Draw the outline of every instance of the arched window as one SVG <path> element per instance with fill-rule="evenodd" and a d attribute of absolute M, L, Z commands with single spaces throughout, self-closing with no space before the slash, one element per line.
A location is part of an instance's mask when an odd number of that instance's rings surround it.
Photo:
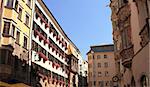
<path fill-rule="evenodd" d="M 140 83 L 141 81 L 141 87 L 148 87 L 149 85 L 148 80 L 148 76 L 147 78 L 144 74 L 141 78 Z"/>

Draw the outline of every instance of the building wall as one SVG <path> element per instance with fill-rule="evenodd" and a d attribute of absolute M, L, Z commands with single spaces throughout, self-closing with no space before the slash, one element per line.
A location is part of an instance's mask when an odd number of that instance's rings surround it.
<path fill-rule="evenodd" d="M 120 64 L 116 63 L 117 64 L 120 66 L 124 66 L 121 68 L 122 67 L 117 67 L 117 69 L 119 72 L 116 73 L 118 74 L 122 74 L 117 76 L 121 79 L 120 80 L 118 83 L 121 87 L 124 86 L 142 87 L 146 86 L 147 87 L 149 86 L 149 63 L 150 56 L 149 55 L 149 34 L 149 24 L 148 19 L 149 21 L 149 2 L 146 0 L 141 1 L 137 0 L 133 1 L 134 0 L 124 0 L 127 1 L 123 3 L 122 8 L 121 6 L 120 8 L 116 5 L 121 3 L 119 2 L 123 2 L 123 0 L 118 0 L 120 1 L 114 0 L 112 0 L 110 6 L 112 10 L 112 23 L 118 22 L 118 23 L 113 25 L 113 35 L 116 49 L 120 49 L 121 50 L 116 50 L 115 53 L 116 62 L 120 61 L 121 62 Z M 118 47 L 118 43 L 116 43 L 116 41 L 123 46 L 126 45 L 121 43 L 123 43 L 123 39 L 126 39 L 125 41 L 129 41 L 125 38 L 127 37 L 123 37 L 122 34 L 121 30 L 125 30 L 126 28 L 123 26 L 120 27 L 119 25 L 126 25 L 129 24 L 131 29 L 131 31 L 127 33 L 132 35 L 127 38 L 131 38 L 131 42 L 133 47 L 129 49 L 130 48 L 124 48 Z M 118 20 L 122 20 L 125 16 L 126 18 L 127 11 L 129 11 L 130 17 L 128 22 L 126 21 L 121 22 Z M 123 10 L 127 9 L 125 10 L 127 10 L 125 14 L 121 11 Z M 116 34 L 118 31 L 116 31 L 116 27 L 117 27 L 120 33 Z M 115 38 L 117 37 L 121 37 L 121 39 Z M 123 69 L 123 73 L 119 70 Z M 121 16 L 117 13 L 121 13 L 122 12 Z M 128 8 L 124 8 L 128 6 L 130 7 Z M 125 53 L 123 56 L 122 53 Z M 118 4 L 113 4 L 116 3 Z M 145 80 L 142 79 L 144 78 Z M 144 85 L 143 83 L 144 81 Z M 117 9 L 114 9 L 115 8 Z"/>
<path fill-rule="evenodd" d="M 109 87 L 113 86 L 112 78 L 116 75 L 115 62 L 114 57 L 114 53 L 113 51 L 109 52 L 105 51 L 107 52 L 94 52 L 88 53 L 88 87 Z M 108 57 L 106 58 L 104 58 L 104 55 Z M 105 64 L 106 63 L 108 64 Z"/>
<path fill-rule="evenodd" d="M 29 44 L 30 38 L 30 33 L 32 14 L 32 8 L 33 0 L 31 0 L 30 4 L 32 5 L 28 6 L 27 1 L 21 0 L 18 1 L 18 4 L 16 4 L 16 1 L 18 0 L 11 0 L 13 1 L 12 4 L 10 0 L 8 3 L 8 0 L 3 0 L 4 2 L 3 1 L 4 6 L 2 14 L 2 18 L 1 23 L 2 23 L 0 31 L 2 35 L 1 40 L 0 50 L 1 54 L 0 60 L 4 60 L 2 61 L 1 62 L 1 70 L 0 75 L 3 77 L 1 78 L 6 77 L 5 80 L 6 81 L 10 80 L 10 83 L 13 78 L 14 82 L 16 81 L 21 83 L 23 82 L 27 84 L 29 84 L 29 79 L 28 81 L 29 76 L 28 55 Z M 19 8 L 23 9 L 22 10 L 21 14 L 20 19 L 18 18 L 19 14 Z M 5 21 L 10 23 L 9 27 L 4 26 Z M 28 15 L 29 19 L 28 24 L 26 24 L 26 14 Z M 27 40 L 26 45 L 24 45 L 25 42 L 24 37 L 25 36 Z M 16 37 L 17 32 L 17 31 L 21 34 L 17 36 Z M 20 40 L 18 41 L 17 42 L 17 37 Z M 25 73 L 21 75 L 20 73 Z M 8 32 L 6 31 L 8 28 Z M 9 2 L 9 6 L 8 4 Z M 14 28 L 13 26 L 14 24 Z"/>

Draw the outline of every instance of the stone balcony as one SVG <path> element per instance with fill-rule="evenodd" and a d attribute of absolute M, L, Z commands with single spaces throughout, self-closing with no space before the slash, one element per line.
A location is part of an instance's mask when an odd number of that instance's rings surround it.
<path fill-rule="evenodd" d="M 123 49 L 120 53 L 120 54 L 122 58 L 122 65 L 127 68 L 130 68 L 132 64 L 132 59 L 134 55 L 134 52 L 133 45 L 131 45 L 127 48 Z"/>
<path fill-rule="evenodd" d="M 141 39 L 140 43 L 141 47 L 143 47 L 149 42 L 150 38 L 150 36 L 149 25 L 150 27 L 149 22 L 150 19 L 146 19 L 148 20 L 145 22 L 147 22 L 141 30 L 139 34 Z"/>

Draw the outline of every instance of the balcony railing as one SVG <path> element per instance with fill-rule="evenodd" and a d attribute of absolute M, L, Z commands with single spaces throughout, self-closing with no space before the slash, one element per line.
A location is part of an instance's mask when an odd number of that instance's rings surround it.
<path fill-rule="evenodd" d="M 45 25 L 45 28 L 49 27 L 49 25 L 39 12 L 36 12 L 36 18 L 40 17 L 41 21 L 40 19 L 41 25 L 44 21 Z"/>
<path fill-rule="evenodd" d="M 122 58 L 122 63 L 124 67 L 130 68 L 132 63 L 132 57 L 134 56 L 134 52 L 133 45 L 129 46 L 128 48 L 124 49 L 120 52 L 120 54 Z"/>
<path fill-rule="evenodd" d="M 44 55 L 46 54 L 41 53 L 43 52 L 38 52 L 40 58 L 42 58 L 46 61 L 49 59 Z"/>

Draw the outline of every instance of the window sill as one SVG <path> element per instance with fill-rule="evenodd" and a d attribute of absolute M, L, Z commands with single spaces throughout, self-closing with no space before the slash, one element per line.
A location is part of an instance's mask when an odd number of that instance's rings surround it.
<path fill-rule="evenodd" d="M 13 8 L 16 12 L 17 13 L 19 14 L 20 13 L 16 10 L 18 9 Z"/>
<path fill-rule="evenodd" d="M 29 9 L 32 10 L 31 6 L 30 6 L 27 4 L 26 4 Z"/>
<path fill-rule="evenodd" d="M 27 51 L 28 50 L 26 46 L 25 48 L 23 45 L 23 48 Z"/>
<path fill-rule="evenodd" d="M 4 7 L 9 9 L 13 9 L 13 7 L 5 6 Z"/>
<path fill-rule="evenodd" d="M 15 42 L 16 44 L 20 46 L 19 42 Z"/>
<path fill-rule="evenodd" d="M 24 24 L 29 28 L 30 28 L 25 22 Z"/>
<path fill-rule="evenodd" d="M 15 39 L 14 36 L 8 34 L 4 34 L 3 32 L 2 36 L 5 37 L 13 37 L 11 38 Z"/>
<path fill-rule="evenodd" d="M 21 18 L 16 17 L 19 19 L 17 20 L 20 20 L 22 22 Z"/>

